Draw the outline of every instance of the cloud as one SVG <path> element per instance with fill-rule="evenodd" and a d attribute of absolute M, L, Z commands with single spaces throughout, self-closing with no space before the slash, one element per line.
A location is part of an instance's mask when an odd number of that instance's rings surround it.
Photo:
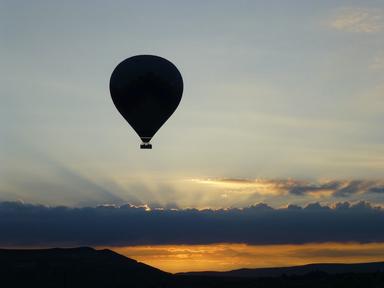
<path fill-rule="evenodd" d="M 384 226 L 384 210 L 365 202 L 361 202 L 353 205 L 347 202 L 337 204 L 332 207 L 322 205 L 315 203 L 304 207 L 292 206 L 285 208 L 274 209 L 265 204 L 261 204 L 241 209 L 202 210 L 192 209 L 152 209 L 144 205 L 140 207 L 127 204 L 120 206 L 107 205 L 95 207 L 71 208 L 62 206 L 54 207 L 26 204 L 19 202 L 1 202 L 0 207 L 0 246 L 63 246 L 86 245 L 99 246 L 103 245 L 116 246 L 168 244 L 198 244 L 221 243 L 273 244 L 319 242 L 344 242 L 348 241 L 365 242 L 377 242 L 384 241 L 384 229 L 377 229 Z"/>
<path fill-rule="evenodd" d="M 368 190 L 372 193 L 383 194 L 384 192 L 384 186 L 374 186 L 376 187 L 372 187 Z"/>
<path fill-rule="evenodd" d="M 241 191 L 249 194 L 253 193 L 263 195 L 283 196 L 286 195 L 298 196 L 325 197 L 347 197 L 355 194 L 378 193 L 379 189 L 384 189 L 384 181 L 354 180 L 320 180 L 316 181 L 298 180 L 290 179 L 286 180 L 244 179 L 232 179 L 194 179 L 193 181 L 202 184 L 214 186 L 231 191 Z"/>
<path fill-rule="evenodd" d="M 273 195 L 278 196 L 283 194 L 287 192 L 282 189 L 286 184 L 287 181 L 262 179 L 255 179 L 233 178 L 220 178 L 216 179 L 208 178 L 206 179 L 192 179 L 189 180 L 195 183 L 213 187 L 219 189 L 223 189 L 226 191 L 233 192 L 239 194 L 251 194 L 256 193 L 260 195 Z"/>
<path fill-rule="evenodd" d="M 364 33 L 373 33 L 378 32 L 383 30 L 384 24 L 384 12 L 380 9 L 353 8 L 344 8 L 338 10 L 336 14 L 333 18 L 329 23 L 330 27 L 337 30 L 349 32 Z"/>
<path fill-rule="evenodd" d="M 336 181 L 321 183 L 313 183 L 305 182 L 301 181 L 300 183 L 298 182 L 294 182 L 290 181 L 289 185 L 285 186 L 290 194 L 299 195 L 301 195 L 313 193 L 320 193 L 326 191 L 334 191 L 340 188 L 341 183 L 340 183 Z"/>

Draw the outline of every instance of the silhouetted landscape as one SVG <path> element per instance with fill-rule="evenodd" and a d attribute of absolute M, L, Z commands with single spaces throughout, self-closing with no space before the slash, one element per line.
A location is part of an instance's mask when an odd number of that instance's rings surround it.
<path fill-rule="evenodd" d="M 101 250 L 86 247 L 62 249 L 12 250 L 0 249 L 0 269 L 2 287 L 144 287 L 183 287 L 187 288 L 208 287 L 326 287 L 384 287 L 384 262 L 352 264 L 314 264 L 301 266 L 278 268 L 242 269 L 225 272 L 195 272 L 172 274 L 168 273 L 126 257 L 107 249 Z"/>

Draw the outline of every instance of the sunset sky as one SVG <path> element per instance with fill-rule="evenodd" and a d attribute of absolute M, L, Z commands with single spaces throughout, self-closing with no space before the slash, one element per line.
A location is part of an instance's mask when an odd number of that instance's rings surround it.
<path fill-rule="evenodd" d="M 0 4 L 0 228 L 0 247 L 41 247 L 86 245 L 111 248 L 128 256 L 171 272 L 194 270 L 224 270 L 247 267 L 284 266 L 317 262 L 355 262 L 384 260 L 384 3 L 380 1 L 241 1 L 32 1 L 2 0 Z M 153 150 L 139 150 L 140 139 L 115 109 L 109 93 L 109 78 L 116 65 L 124 59 L 137 54 L 155 54 L 172 61 L 183 75 L 184 93 L 179 108 L 152 140 Z"/>

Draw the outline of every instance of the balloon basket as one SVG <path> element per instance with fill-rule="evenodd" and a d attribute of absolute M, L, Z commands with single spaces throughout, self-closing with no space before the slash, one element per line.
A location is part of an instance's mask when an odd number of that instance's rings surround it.
<path fill-rule="evenodd" d="M 140 146 L 141 149 L 152 149 L 152 145 L 149 143 L 142 143 Z"/>

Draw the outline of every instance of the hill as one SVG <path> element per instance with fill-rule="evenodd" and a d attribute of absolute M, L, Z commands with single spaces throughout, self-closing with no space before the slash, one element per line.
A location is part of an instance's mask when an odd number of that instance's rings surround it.
<path fill-rule="evenodd" d="M 179 275 L 200 276 L 230 277 L 245 277 L 249 278 L 270 277 L 280 277 L 284 275 L 289 276 L 298 276 L 313 273 L 320 272 L 332 275 L 333 274 L 358 273 L 367 273 L 384 272 L 384 262 L 375 262 L 371 263 L 345 264 L 313 264 L 287 267 L 267 268 L 244 269 L 240 269 L 223 272 L 210 271 L 178 273 Z"/>
<path fill-rule="evenodd" d="M 96 250 L 92 248 L 85 247 L 81 248 L 73 248 L 63 249 L 59 248 L 49 249 L 25 250 L 16 250 L 0 249 L 0 279 L 1 287 L 163 287 L 162 285 L 172 275 L 160 270 L 128 258 L 109 250 Z"/>

